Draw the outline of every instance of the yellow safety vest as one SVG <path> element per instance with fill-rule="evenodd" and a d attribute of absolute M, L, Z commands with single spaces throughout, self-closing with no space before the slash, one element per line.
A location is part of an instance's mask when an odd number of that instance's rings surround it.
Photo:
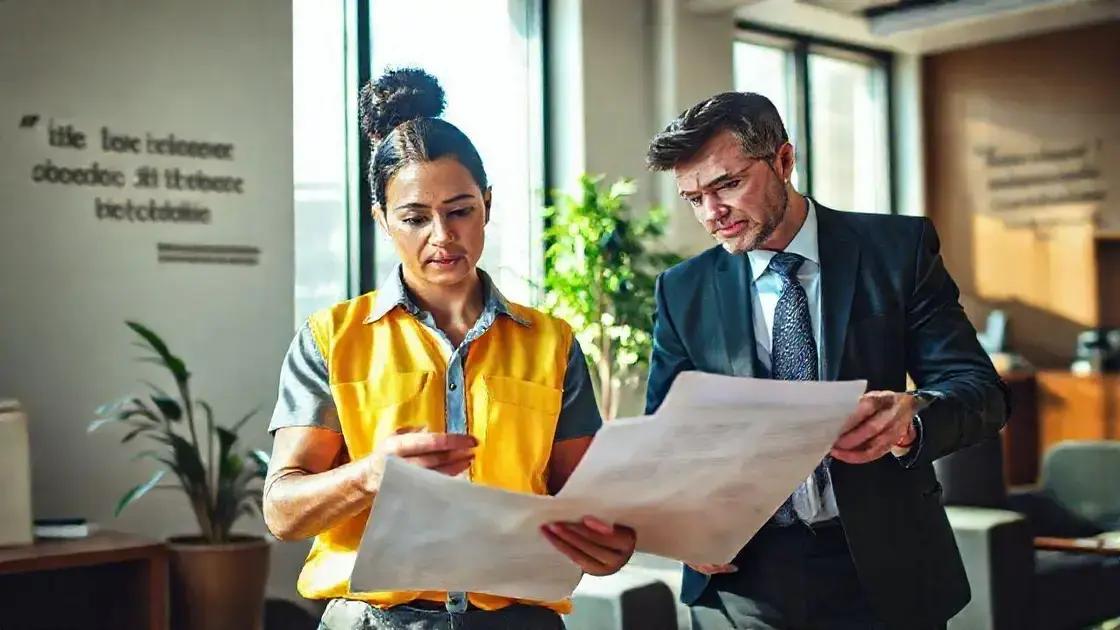
<path fill-rule="evenodd" d="M 562 399 L 563 382 L 572 338 L 571 329 L 565 322 L 524 306 L 510 304 L 510 311 L 528 326 L 500 314 L 489 329 L 471 344 L 465 363 L 465 400 L 468 432 L 480 441 L 469 472 L 472 482 L 524 493 L 547 494 L 547 471 Z M 313 314 L 308 323 L 328 367 L 330 386 L 350 460 L 363 458 L 376 448 L 378 441 L 404 427 L 422 427 L 433 432 L 446 432 L 445 392 L 446 360 L 434 337 L 404 308 L 394 308 L 378 320 L 366 322 L 376 300 L 375 291 Z M 317 535 L 298 581 L 299 594 L 310 599 L 344 598 L 362 600 L 380 607 L 390 607 L 418 599 L 445 602 L 446 592 L 349 592 L 349 578 L 370 511 L 366 510 Z M 471 593 L 468 600 L 480 609 L 495 610 L 516 603 L 543 605 L 562 613 L 570 612 L 570 602 L 530 602 L 492 595 Z"/>

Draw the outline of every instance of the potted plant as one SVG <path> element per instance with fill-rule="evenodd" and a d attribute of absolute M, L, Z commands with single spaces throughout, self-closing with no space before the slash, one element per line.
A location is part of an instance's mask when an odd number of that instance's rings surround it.
<path fill-rule="evenodd" d="M 603 418 L 612 419 L 617 415 L 621 390 L 640 387 L 652 348 L 651 323 L 655 308 L 655 283 L 657 274 L 680 261 L 681 256 L 652 248 L 664 235 L 667 217 L 663 209 L 654 206 L 641 218 L 632 218 L 627 200 L 637 189 L 631 180 L 621 179 L 605 190 L 601 186 L 602 176 L 583 175 L 580 180 L 581 193 L 578 198 L 558 192 L 553 194 L 556 203 L 545 210 L 545 240 L 544 309 L 570 322 L 587 357 Z"/>
<path fill-rule="evenodd" d="M 169 538 L 172 628 L 187 630 L 260 629 L 269 559 L 269 543 L 262 537 L 233 534 L 232 527 L 241 515 L 261 512 L 262 490 L 258 481 L 265 477 L 269 455 L 259 450 L 239 450 L 238 432 L 254 414 L 255 410 L 228 427 L 216 425 L 212 407 L 206 401 L 191 397 L 190 374 L 183 360 L 172 353 L 160 337 L 140 323 L 125 322 L 143 341 L 133 344 L 155 354 L 139 360 L 164 366 L 174 381 L 176 396 L 145 380 L 151 391 L 147 396 L 129 396 L 100 407 L 89 431 L 111 424 L 127 428 L 122 444 L 141 438 L 149 439 L 155 448 L 137 453 L 134 459 L 149 459 L 161 465 L 149 480 L 128 490 L 116 505 L 115 515 L 156 487 L 179 488 L 186 494 L 198 523 L 201 534 Z M 159 485 L 169 471 L 179 484 Z"/>

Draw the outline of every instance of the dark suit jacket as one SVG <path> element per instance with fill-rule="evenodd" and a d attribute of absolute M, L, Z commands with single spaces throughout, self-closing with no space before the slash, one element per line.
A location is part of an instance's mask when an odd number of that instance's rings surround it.
<path fill-rule="evenodd" d="M 928 219 L 838 212 L 816 204 L 821 271 L 823 372 L 827 380 L 867 379 L 869 390 L 905 391 L 907 373 L 919 387 L 944 395 L 921 413 L 923 434 L 917 459 L 906 469 L 891 454 L 864 466 L 834 462 L 830 469 L 839 513 L 862 584 L 879 615 L 893 627 L 909 628 L 943 623 L 966 605 L 971 595 L 961 560 L 940 499 L 942 493 L 933 471 L 933 460 L 998 433 L 1008 416 L 1006 391 L 959 304 L 959 290 L 944 268 L 934 227 Z M 646 406 L 647 414 L 658 409 L 677 373 L 690 370 L 747 377 L 764 373 L 756 358 L 748 258 L 715 247 L 666 271 L 659 277 L 656 292 L 657 309 Z M 696 601 L 709 578 L 685 567 L 682 597 L 687 604 Z"/>

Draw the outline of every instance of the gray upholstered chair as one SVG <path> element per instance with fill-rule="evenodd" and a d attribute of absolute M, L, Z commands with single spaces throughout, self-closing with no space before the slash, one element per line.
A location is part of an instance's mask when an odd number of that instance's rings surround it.
<path fill-rule="evenodd" d="M 948 624 L 955 630 L 1019 628 L 1057 629 L 1077 628 L 1120 616 L 1120 558 L 1110 558 L 1084 553 L 1034 550 L 1033 537 L 1037 535 L 1071 537 L 1099 534 L 1120 507 L 1120 452 L 1114 443 L 1061 444 L 1046 454 L 1040 490 L 1007 495 L 1002 479 L 1002 453 L 1000 440 L 990 440 L 935 462 L 947 510 L 965 565 L 973 595 L 971 603 Z"/>
<path fill-rule="evenodd" d="M 568 630 L 675 630 L 688 627 L 688 611 L 679 601 L 680 563 L 638 552 L 627 566 L 614 575 L 603 577 L 585 576 L 573 594 L 573 612 L 564 619 Z"/>
<path fill-rule="evenodd" d="M 1068 441 L 1057 444 L 1045 454 L 1041 471 L 1040 492 L 1051 499 L 1067 512 L 1103 531 L 1120 531 L 1120 441 Z"/>

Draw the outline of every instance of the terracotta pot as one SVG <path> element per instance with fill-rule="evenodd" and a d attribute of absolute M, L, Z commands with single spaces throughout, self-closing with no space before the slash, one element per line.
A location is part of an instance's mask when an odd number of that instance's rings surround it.
<path fill-rule="evenodd" d="M 235 536 L 231 542 L 223 544 L 207 544 L 197 537 L 169 537 L 170 562 L 171 630 L 261 630 L 266 583 L 269 565 L 269 543 L 261 537 Z"/>

